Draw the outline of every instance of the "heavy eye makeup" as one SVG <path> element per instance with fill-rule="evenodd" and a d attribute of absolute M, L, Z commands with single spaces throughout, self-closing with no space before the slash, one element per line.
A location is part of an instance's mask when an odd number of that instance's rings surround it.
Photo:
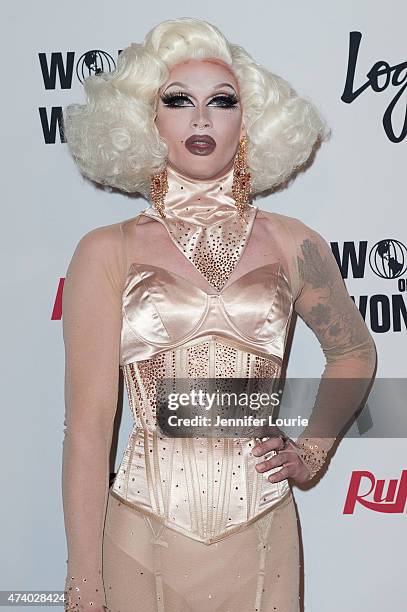
<path fill-rule="evenodd" d="M 194 105 L 190 97 L 185 92 L 179 91 L 173 91 L 175 92 L 165 93 L 161 95 L 161 99 L 164 105 L 171 108 L 179 108 Z M 207 105 L 220 107 L 223 108 L 236 108 L 239 101 L 238 97 L 234 94 L 217 94 L 211 98 Z"/>

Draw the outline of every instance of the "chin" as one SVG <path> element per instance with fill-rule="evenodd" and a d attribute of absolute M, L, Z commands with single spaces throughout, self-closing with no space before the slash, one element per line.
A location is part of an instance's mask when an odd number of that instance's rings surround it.
<path fill-rule="evenodd" d="M 233 160 L 229 161 L 229 164 L 226 160 L 222 162 L 213 160 L 209 163 L 209 155 L 205 160 L 205 157 L 193 156 L 198 158 L 196 159 L 188 161 L 188 163 L 172 165 L 183 175 L 193 179 L 203 180 L 210 179 L 217 176 L 221 173 L 223 174 L 227 169 L 227 168 L 233 164 Z"/>

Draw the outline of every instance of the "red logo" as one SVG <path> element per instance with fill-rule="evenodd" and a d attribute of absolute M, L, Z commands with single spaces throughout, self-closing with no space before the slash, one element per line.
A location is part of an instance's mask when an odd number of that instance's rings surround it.
<path fill-rule="evenodd" d="M 61 277 L 59 281 L 56 298 L 54 304 L 51 316 L 51 320 L 61 320 L 62 316 L 62 296 L 65 278 Z"/>
<path fill-rule="evenodd" d="M 353 514 L 356 503 L 376 512 L 389 513 L 403 513 L 406 505 L 407 491 L 407 470 L 403 470 L 400 479 L 390 479 L 386 486 L 386 480 L 382 479 L 376 479 L 374 475 L 369 471 L 353 471 L 343 511 L 343 514 Z"/>

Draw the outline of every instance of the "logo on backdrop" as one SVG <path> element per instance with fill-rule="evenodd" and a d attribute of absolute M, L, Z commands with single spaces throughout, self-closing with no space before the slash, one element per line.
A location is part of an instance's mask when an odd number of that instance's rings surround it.
<path fill-rule="evenodd" d="M 345 103 L 350 104 L 366 90 L 370 87 L 375 93 L 380 93 L 386 90 L 390 84 L 394 87 L 398 87 L 399 89 L 390 102 L 384 113 L 382 121 L 385 133 L 390 141 L 396 143 L 402 142 L 405 138 L 407 134 L 407 115 L 403 117 L 404 122 L 398 135 L 395 132 L 393 124 L 393 113 L 407 86 L 407 62 L 402 62 L 394 66 L 383 60 L 376 61 L 366 74 L 367 80 L 359 88 L 355 88 L 355 74 L 357 65 L 359 49 L 362 37 L 361 32 L 355 31 L 350 32 L 348 64 L 345 86 L 341 99 Z"/>
<path fill-rule="evenodd" d="M 358 505 L 373 511 L 383 513 L 399 514 L 405 512 L 407 496 L 407 470 L 402 471 L 400 478 L 387 480 L 381 479 L 377 479 L 372 472 L 365 470 L 353 471 L 346 499 L 343 510 L 343 514 L 354 514 L 356 506 Z"/>
<path fill-rule="evenodd" d="M 91 50 L 83 54 L 79 59 L 76 65 L 76 73 L 79 81 L 83 83 L 84 79 L 92 75 L 97 75 L 103 72 L 111 72 L 117 67 L 111 55 L 104 51 L 100 50 Z"/>
<path fill-rule="evenodd" d="M 337 242 L 330 242 L 331 248 L 337 262 L 343 278 L 346 279 L 350 276 L 356 279 L 363 279 L 369 270 L 384 281 L 390 290 L 372 295 L 359 295 L 358 299 L 352 297 L 366 322 L 370 327 L 372 331 L 378 333 L 407 331 L 407 306 L 406 302 L 407 290 L 407 246 L 402 242 L 394 238 L 385 238 L 370 247 L 368 241 L 358 241 L 360 242 L 344 241 L 341 253 Z"/>
<path fill-rule="evenodd" d="M 375 244 L 370 251 L 369 258 L 369 263 L 372 270 L 378 277 L 389 279 L 400 277 L 406 270 L 407 266 L 407 249 L 404 244 L 397 240 L 391 239 L 382 240 Z"/>
<path fill-rule="evenodd" d="M 96 75 L 114 70 L 116 66 L 116 62 L 110 54 L 100 49 L 94 49 L 86 52 L 80 56 L 78 60 L 75 59 L 75 52 L 66 52 L 66 59 L 61 52 L 54 52 L 50 54 L 38 53 L 43 82 L 45 90 L 62 90 L 71 89 L 75 81 L 74 74 L 80 83 L 83 83 L 84 79 L 92 75 Z M 61 106 L 53 106 L 49 107 L 39 107 L 39 115 L 45 144 L 55 144 L 58 138 L 60 142 L 65 142 L 63 131 L 63 115 Z M 119 56 L 122 50 L 118 50 Z"/>

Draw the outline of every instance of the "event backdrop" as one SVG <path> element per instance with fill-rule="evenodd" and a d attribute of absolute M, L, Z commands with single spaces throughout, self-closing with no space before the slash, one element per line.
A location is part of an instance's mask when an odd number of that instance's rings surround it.
<path fill-rule="evenodd" d="M 378 353 L 377 377 L 386 385 L 372 396 L 353 428 L 353 435 L 342 441 L 323 478 L 312 488 L 293 488 L 301 524 L 304 575 L 303 590 L 306 612 L 405 610 L 405 556 L 407 475 L 403 384 L 406 379 L 407 214 L 405 206 L 407 121 L 406 114 L 407 56 L 405 29 L 407 6 L 404 0 L 390 0 L 384 4 L 365 0 L 286 2 L 252 0 L 248 2 L 133 2 L 79 1 L 24 3 L 20 0 L 3 6 L 2 169 L 3 359 L 1 554 L 0 590 L 62 590 L 67 563 L 60 483 L 64 409 L 63 391 L 64 361 L 61 319 L 61 301 L 65 272 L 77 242 L 90 229 L 135 216 L 147 203 L 142 199 L 102 190 L 80 176 L 61 137 L 61 109 L 71 102 L 84 102 L 82 79 L 98 70 L 114 69 L 120 49 L 143 38 L 148 30 L 163 19 L 185 16 L 204 18 L 218 26 L 231 41 L 242 45 L 260 62 L 292 83 L 299 94 L 312 98 L 332 128 L 332 138 L 318 151 L 314 164 L 286 188 L 256 202 L 260 207 L 299 218 L 322 234 L 331 245 L 346 284 L 373 335 Z M 287 376 L 319 378 L 325 360 L 316 337 L 298 318 Z M 113 469 L 117 467 L 132 422 L 125 398 Z M 378 423 L 389 426 L 384 437 Z"/>

